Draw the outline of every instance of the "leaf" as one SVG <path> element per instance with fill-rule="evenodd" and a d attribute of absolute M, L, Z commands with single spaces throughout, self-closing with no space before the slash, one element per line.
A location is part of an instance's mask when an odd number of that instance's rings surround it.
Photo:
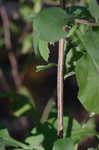
<path fill-rule="evenodd" d="M 36 147 L 36 150 L 45 150 L 45 148 L 41 147 Z"/>
<path fill-rule="evenodd" d="M 0 132 L 0 140 L 1 138 L 5 146 L 9 146 L 18 147 L 22 147 L 24 149 L 28 149 L 30 148 L 26 145 L 16 140 L 11 137 L 10 136 L 7 130 L 8 129 L 1 129 Z"/>
<path fill-rule="evenodd" d="M 53 67 L 56 67 L 57 65 L 53 63 L 51 63 L 47 65 L 40 65 L 36 67 L 37 72 L 40 71 L 46 70 Z"/>
<path fill-rule="evenodd" d="M 75 72 L 70 72 L 64 75 L 64 80 L 65 80 L 69 77 L 75 75 Z"/>
<path fill-rule="evenodd" d="M 98 31 L 96 32 L 97 31 L 92 31 L 92 30 L 90 27 L 89 29 L 83 32 L 80 30 L 79 30 L 76 32 L 82 43 L 85 49 L 88 53 L 97 69 L 98 71 L 99 69 L 99 32 Z"/>
<path fill-rule="evenodd" d="M 69 126 L 70 128 L 70 120 L 69 119 L 71 118 L 64 117 L 64 136 L 66 136 L 67 138 L 67 136 L 71 137 L 74 143 L 77 144 L 83 139 L 89 136 L 96 135 L 98 134 L 95 132 L 93 122 L 94 124 L 93 120 L 90 120 L 90 123 L 89 120 L 86 124 L 86 122 L 82 125 L 77 122 L 77 121 L 73 119 L 72 122 L 71 132 L 70 130 Z M 69 133 L 71 134 L 68 134 Z"/>
<path fill-rule="evenodd" d="M 4 141 L 1 137 L 0 139 L 0 147 L 6 146 L 5 145 Z"/>
<path fill-rule="evenodd" d="M 86 122 L 82 125 L 81 125 L 75 120 L 73 120 L 72 134 L 71 136 L 73 141 L 75 141 L 73 142 L 77 144 L 78 143 L 83 139 L 89 136 L 92 136 L 97 134 L 94 129 L 92 124 L 92 126 L 91 127 L 92 120 L 91 120 L 90 124 L 88 120 L 87 124 Z"/>
<path fill-rule="evenodd" d="M 34 31 L 35 33 L 39 34 L 40 41 L 41 40 L 42 40 L 50 42 L 52 41 L 53 42 L 57 41 L 62 38 L 65 38 L 66 37 L 66 33 L 65 29 L 64 29 L 66 25 L 70 20 L 70 16 L 68 15 L 67 14 L 63 9 L 56 7 L 52 7 L 54 8 L 48 8 L 44 10 L 39 13 L 38 14 L 34 19 L 33 21 Z"/>
<path fill-rule="evenodd" d="M 0 139 L 0 150 L 5 150 L 5 143 L 3 139 L 1 137 Z"/>
<path fill-rule="evenodd" d="M 98 108 L 99 100 L 99 72 L 95 66 L 90 56 L 86 55 L 84 56 L 77 62 L 76 71 L 76 75 L 79 86 L 79 98 L 81 102 L 86 108 L 87 110 L 88 108 L 88 111 L 99 113 L 99 106 Z"/>
<path fill-rule="evenodd" d="M 31 21 L 32 20 L 37 16 L 37 13 L 32 13 L 34 14 L 29 15 L 26 19 Z"/>
<path fill-rule="evenodd" d="M 33 43 L 34 53 L 37 57 L 39 54 L 38 48 L 39 40 L 39 36 L 35 31 L 33 34 Z"/>
<path fill-rule="evenodd" d="M 88 148 L 88 150 L 97 150 L 99 149 L 93 148 Z"/>
<path fill-rule="evenodd" d="M 42 57 L 45 61 L 48 61 L 49 53 L 48 44 L 49 43 L 45 41 L 39 40 L 39 51 Z"/>
<path fill-rule="evenodd" d="M 22 43 L 22 50 L 21 50 L 23 54 L 29 53 L 28 52 L 32 47 L 32 37 L 33 36 L 29 35 L 25 37 Z"/>
<path fill-rule="evenodd" d="M 89 10 L 91 14 L 96 20 L 97 21 L 99 21 L 99 6 L 96 0 L 90 0 L 89 5 Z"/>
<path fill-rule="evenodd" d="M 25 149 L 20 148 L 16 148 L 13 150 L 23 150 Z"/>
<path fill-rule="evenodd" d="M 72 139 L 68 138 L 63 138 L 65 139 L 60 139 L 56 141 L 53 147 L 53 150 L 74 150 L 75 149 L 74 146 Z"/>
<path fill-rule="evenodd" d="M 75 33 L 75 32 L 77 29 L 77 25 L 78 24 L 74 25 L 73 26 L 70 30 L 66 37 L 68 38 L 72 37 Z"/>
<path fill-rule="evenodd" d="M 39 146 L 40 146 L 40 145 L 43 141 L 44 140 L 44 136 L 41 134 L 35 136 L 31 136 L 25 139 L 27 140 L 24 141 L 27 141 L 25 142 L 29 144 L 31 148 L 35 148 Z"/>

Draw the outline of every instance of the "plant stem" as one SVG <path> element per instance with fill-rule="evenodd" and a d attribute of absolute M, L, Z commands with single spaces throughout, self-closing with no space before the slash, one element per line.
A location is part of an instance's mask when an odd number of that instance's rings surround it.
<path fill-rule="evenodd" d="M 57 134 L 59 138 L 63 138 L 63 79 L 64 81 L 63 76 L 64 62 L 64 39 L 60 39 L 59 42 L 59 49 L 58 60 L 58 64 L 57 79 L 57 96 L 58 110 L 58 114 L 57 123 L 58 125 Z M 65 9 L 65 0 L 60 0 L 60 7 L 64 9 Z"/>
<path fill-rule="evenodd" d="M 58 118 L 56 119 L 58 119 L 57 123 L 58 121 L 58 126 L 57 133 L 59 138 L 62 138 L 63 136 L 63 72 L 64 58 L 64 40 L 62 39 L 60 39 L 59 44 L 59 52 L 58 56 L 59 54 L 58 61 L 58 65 L 57 80 L 57 97 L 58 101 L 57 99 L 58 103 Z"/>

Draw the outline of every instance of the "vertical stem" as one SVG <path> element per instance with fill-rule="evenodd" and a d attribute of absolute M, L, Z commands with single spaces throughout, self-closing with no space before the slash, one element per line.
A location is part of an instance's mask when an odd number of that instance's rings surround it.
<path fill-rule="evenodd" d="M 57 96 L 58 110 L 58 114 L 57 123 L 58 125 L 57 134 L 59 138 L 63 138 L 63 76 L 64 62 L 64 39 L 60 39 L 59 42 L 59 49 L 58 60 L 58 64 L 57 79 Z M 65 0 L 60 0 L 60 7 L 64 9 L 65 9 Z"/>
<path fill-rule="evenodd" d="M 59 54 L 58 61 L 58 65 L 57 80 L 57 97 L 58 101 L 57 99 L 58 103 L 58 131 L 57 132 L 59 133 L 57 133 L 60 138 L 63 137 L 63 72 L 64 58 L 64 40 L 62 39 L 60 39 L 59 44 L 59 52 L 58 56 Z"/>

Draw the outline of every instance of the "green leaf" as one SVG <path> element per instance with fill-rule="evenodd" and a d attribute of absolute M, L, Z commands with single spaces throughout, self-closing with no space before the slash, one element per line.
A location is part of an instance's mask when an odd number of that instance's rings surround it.
<path fill-rule="evenodd" d="M 71 135 L 70 136 L 74 143 L 77 144 L 83 139 L 89 136 L 96 135 L 97 135 L 97 134 L 94 129 L 94 124 L 93 120 L 90 120 L 90 123 L 89 120 L 86 124 L 86 121 L 83 125 L 79 124 L 76 120 L 73 120 L 72 125 L 71 131 Z M 69 130 L 68 132 L 70 125 L 69 123 L 70 123 L 67 116 L 64 116 L 64 137 L 68 136 L 68 135 Z M 52 125 L 54 122 L 54 126 L 57 130 L 57 120 L 53 119 L 52 120 L 50 119 L 49 121 Z"/>
<path fill-rule="evenodd" d="M 53 63 L 51 63 L 47 65 L 40 65 L 36 67 L 37 72 L 40 71 L 46 70 L 53 67 L 56 67 L 57 65 Z"/>
<path fill-rule="evenodd" d="M 97 150 L 99 149 L 93 148 L 88 148 L 88 150 Z"/>
<path fill-rule="evenodd" d="M 22 49 L 21 50 L 23 54 L 29 53 L 28 52 L 32 47 L 32 37 L 33 36 L 29 35 L 25 37 L 22 43 Z"/>
<path fill-rule="evenodd" d="M 76 75 L 79 86 L 79 98 L 81 102 L 86 108 L 87 110 L 88 108 L 88 111 L 99 113 L 99 106 L 98 108 L 99 100 L 99 72 L 95 66 L 90 56 L 86 55 L 84 56 L 77 62 L 76 71 Z M 99 55 L 98 56 L 99 58 Z"/>
<path fill-rule="evenodd" d="M 13 150 L 23 150 L 25 149 L 20 148 L 16 148 Z"/>
<path fill-rule="evenodd" d="M 49 53 L 48 44 L 49 43 L 45 41 L 39 40 L 39 51 L 42 57 L 45 61 L 48 61 Z"/>
<path fill-rule="evenodd" d="M 70 72 L 64 75 L 64 80 L 65 80 L 69 77 L 75 75 L 75 72 Z"/>
<path fill-rule="evenodd" d="M 77 29 L 77 24 L 73 25 L 73 26 L 70 30 L 66 37 L 68 38 L 72 37 L 75 33 L 75 32 Z"/>
<path fill-rule="evenodd" d="M 45 148 L 41 147 L 36 147 L 36 150 L 45 150 Z"/>
<path fill-rule="evenodd" d="M 37 57 L 39 54 L 39 49 L 38 51 L 39 41 L 39 37 L 38 33 L 34 32 L 33 35 L 33 43 L 34 53 Z"/>
<path fill-rule="evenodd" d="M 27 140 L 24 141 L 27 141 L 25 142 L 29 144 L 31 148 L 35 148 L 39 146 L 40 147 L 39 145 L 43 142 L 44 138 L 45 137 L 41 134 L 35 136 L 31 136 L 25 139 Z"/>
<path fill-rule="evenodd" d="M 95 32 L 97 31 L 92 31 L 92 30 L 90 27 L 88 30 L 84 30 L 83 32 L 80 30 L 79 30 L 76 32 L 82 43 L 85 49 L 88 53 L 97 69 L 98 71 L 99 69 L 99 31 Z"/>
<path fill-rule="evenodd" d="M 92 120 L 91 119 L 89 123 L 89 120 L 86 124 L 86 122 L 82 125 L 81 125 L 75 120 L 73 120 L 72 135 L 71 136 L 73 141 L 75 141 L 73 142 L 77 144 L 78 143 L 83 139 L 89 136 L 97 135 L 96 131 L 94 129 L 94 124 Z"/>
<path fill-rule="evenodd" d="M 75 149 L 74 146 L 72 139 L 68 138 L 63 138 L 65 139 L 60 139 L 56 141 L 53 147 L 53 150 L 74 150 Z"/>
<path fill-rule="evenodd" d="M 1 137 L 0 139 L 0 150 L 5 150 L 5 143 L 3 139 Z"/>
<path fill-rule="evenodd" d="M 97 21 L 99 21 L 99 6 L 96 0 L 90 0 L 89 3 L 89 10 L 91 14 L 96 20 Z"/>
<path fill-rule="evenodd" d="M 29 15 L 26 19 L 31 21 L 32 20 L 37 16 L 37 13 L 32 13 L 34 14 Z"/>
<path fill-rule="evenodd" d="M 10 136 L 7 130 L 8 129 L 1 129 L 0 132 L 0 139 L 2 139 L 4 145 L 7 146 L 20 147 L 22 147 L 24 149 L 28 149 L 30 148 L 26 145 L 16 140 L 11 137 Z"/>
<path fill-rule="evenodd" d="M 38 15 L 34 18 L 33 22 L 34 28 L 34 32 L 38 34 L 39 34 L 40 41 L 41 40 L 42 40 L 50 42 L 52 41 L 53 42 L 57 41 L 62 38 L 65 38 L 66 37 L 66 33 L 65 29 L 64 29 L 66 25 L 70 20 L 70 16 L 68 15 L 67 14 L 63 9 L 55 7 L 51 8 L 49 8 L 44 10 L 37 14 Z"/>

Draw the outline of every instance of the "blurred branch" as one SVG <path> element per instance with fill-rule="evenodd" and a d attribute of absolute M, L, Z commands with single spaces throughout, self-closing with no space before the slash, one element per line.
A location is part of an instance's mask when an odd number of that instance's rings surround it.
<path fill-rule="evenodd" d="M 76 18 L 75 23 L 79 24 L 83 24 L 91 26 L 98 26 L 99 28 L 99 22 L 90 22 L 86 20 L 82 19 L 77 19 Z"/>
<path fill-rule="evenodd" d="M 8 56 L 12 70 L 12 74 L 17 91 L 18 89 L 18 92 L 21 86 L 21 80 L 19 75 L 17 61 L 15 56 L 12 50 L 11 36 L 10 29 L 10 24 L 9 19 L 6 12 L 5 8 L 2 4 L 0 7 L 0 13 L 3 24 L 4 34 L 5 46 L 7 50 L 8 54 Z"/>
<path fill-rule="evenodd" d="M 4 91 L 5 90 L 7 93 L 10 89 L 10 88 L 7 82 L 1 69 L 0 70 L 0 83 Z"/>

